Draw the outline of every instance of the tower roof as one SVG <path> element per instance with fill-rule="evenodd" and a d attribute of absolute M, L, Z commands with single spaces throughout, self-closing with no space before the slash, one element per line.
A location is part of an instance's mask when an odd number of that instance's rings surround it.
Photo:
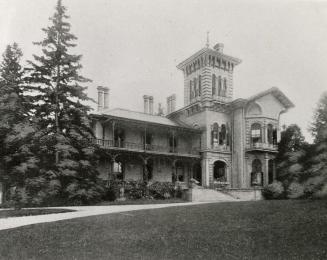
<path fill-rule="evenodd" d="M 177 65 L 177 68 L 182 70 L 183 68 L 194 60 L 200 57 L 205 54 L 221 58 L 230 62 L 234 64 L 235 65 L 237 65 L 241 63 L 241 60 L 237 58 L 227 55 L 217 49 L 213 49 L 208 47 L 204 48 L 203 48 L 194 54 Z"/>

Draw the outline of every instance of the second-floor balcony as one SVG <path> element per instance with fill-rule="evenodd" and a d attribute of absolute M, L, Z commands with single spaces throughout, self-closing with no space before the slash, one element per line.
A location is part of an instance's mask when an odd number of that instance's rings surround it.
<path fill-rule="evenodd" d="M 259 142 L 255 142 L 257 143 L 252 143 L 247 145 L 246 148 L 247 151 L 252 151 L 259 150 L 268 151 L 277 152 L 278 150 L 278 145 L 274 144 Z"/>
<path fill-rule="evenodd" d="M 137 152 L 141 152 L 159 154 L 175 155 L 180 156 L 196 157 L 196 158 L 200 156 L 200 152 L 199 154 L 200 149 L 198 148 L 190 148 L 190 149 L 175 147 L 167 146 L 163 146 L 151 144 L 137 143 L 122 141 L 118 140 L 112 141 L 114 140 L 100 139 L 95 139 L 96 144 L 105 149 L 119 150 L 123 150 Z"/>

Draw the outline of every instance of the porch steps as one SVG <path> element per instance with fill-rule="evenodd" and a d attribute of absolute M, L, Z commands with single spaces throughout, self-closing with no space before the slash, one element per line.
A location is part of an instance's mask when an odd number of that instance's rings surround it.
<path fill-rule="evenodd" d="M 194 188 L 187 191 L 189 192 L 188 196 L 188 200 L 194 202 L 211 202 L 218 201 L 216 202 L 223 201 L 239 201 L 236 196 L 233 196 L 227 193 L 222 192 L 217 190 L 201 188 Z"/>

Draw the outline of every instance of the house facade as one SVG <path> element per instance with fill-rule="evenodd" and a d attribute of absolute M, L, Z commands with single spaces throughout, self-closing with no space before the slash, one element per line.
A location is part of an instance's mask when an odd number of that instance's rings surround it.
<path fill-rule="evenodd" d="M 213 188 L 220 185 L 230 189 L 251 189 L 271 183 L 275 178 L 275 156 L 277 152 L 277 144 L 280 138 L 280 116 L 294 105 L 278 88 L 274 87 L 245 99 L 233 99 L 233 79 L 234 71 L 241 61 L 223 52 L 223 44 L 217 44 L 212 48 L 206 46 L 179 64 L 177 68 L 181 70 L 184 76 L 184 106 L 176 111 L 176 96 L 172 95 L 167 98 L 167 112 L 164 116 L 162 111 L 154 112 L 154 101 L 152 96 L 143 95 L 144 109 L 143 113 L 119 108 L 109 109 L 109 88 L 103 87 L 98 87 L 98 111 L 92 115 L 95 136 L 97 144 L 102 148 L 102 159 L 99 167 L 100 177 L 109 181 L 113 179 L 128 180 L 140 180 L 148 183 L 155 182 L 172 182 L 179 181 L 187 186 L 192 178 L 197 180 L 202 187 Z"/>

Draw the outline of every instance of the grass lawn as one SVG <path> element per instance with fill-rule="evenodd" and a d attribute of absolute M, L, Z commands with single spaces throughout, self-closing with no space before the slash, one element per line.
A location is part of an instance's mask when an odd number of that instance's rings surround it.
<path fill-rule="evenodd" d="M 0 210 L 0 218 L 16 217 L 27 216 L 41 215 L 48 214 L 63 213 L 68 212 L 72 212 L 75 210 L 61 209 L 22 209 L 18 210 L 10 209 L 6 209 L 4 210 Z"/>
<path fill-rule="evenodd" d="M 201 259 L 327 259 L 327 201 L 260 201 L 258 202 L 242 202 L 207 204 L 138 211 L 116 214 L 96 216 L 35 225 L 0 231 L 0 259 Z"/>

